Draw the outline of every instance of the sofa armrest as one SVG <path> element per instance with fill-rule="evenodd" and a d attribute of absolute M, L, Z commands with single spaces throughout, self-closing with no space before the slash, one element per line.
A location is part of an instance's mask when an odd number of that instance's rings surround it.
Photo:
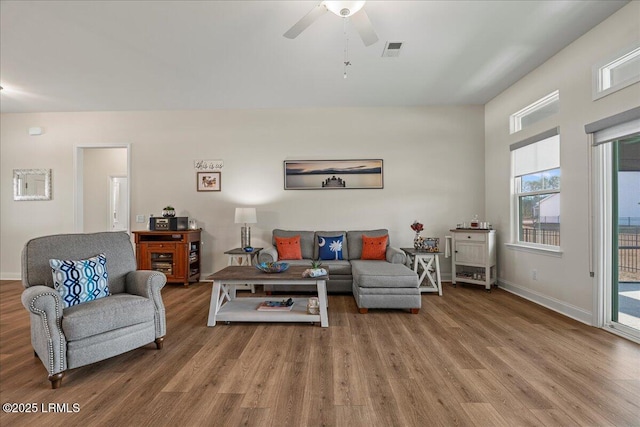
<path fill-rule="evenodd" d="M 166 334 L 166 325 L 165 310 L 161 294 L 161 290 L 166 283 L 166 276 L 161 272 L 145 270 L 135 270 L 130 272 L 126 275 L 125 284 L 126 292 L 132 294 L 144 297 L 153 300 L 155 311 L 156 339 L 162 337 Z"/>
<path fill-rule="evenodd" d="M 265 248 L 259 252 L 258 258 L 258 262 L 262 263 L 263 262 L 274 262 L 278 261 L 278 255 L 277 250 L 275 247 L 271 246 L 266 248 Z"/>
<path fill-rule="evenodd" d="M 389 246 L 386 251 L 386 260 L 391 263 L 398 264 L 406 264 L 406 254 L 401 249 Z"/>
<path fill-rule="evenodd" d="M 64 307 L 62 299 L 57 291 L 47 286 L 31 286 L 23 291 L 21 298 L 23 306 L 30 312 L 32 346 L 50 375 L 66 371 L 67 366 L 66 353 L 66 340 L 61 325 Z"/>

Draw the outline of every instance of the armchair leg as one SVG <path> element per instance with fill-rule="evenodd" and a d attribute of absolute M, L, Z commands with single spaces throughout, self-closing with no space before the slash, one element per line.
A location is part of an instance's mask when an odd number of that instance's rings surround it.
<path fill-rule="evenodd" d="M 49 376 L 48 378 L 51 383 L 51 385 L 52 389 L 56 389 L 60 387 L 62 382 L 62 378 L 64 377 L 65 373 L 64 371 Z"/>
<path fill-rule="evenodd" d="M 411 314 L 418 314 L 419 312 L 419 308 L 411 308 L 410 311 Z"/>
<path fill-rule="evenodd" d="M 368 313 L 368 308 L 359 308 L 359 312 L 360 314 L 364 314 Z"/>
<path fill-rule="evenodd" d="M 164 337 L 158 337 L 160 338 L 156 338 L 155 343 L 158 350 L 161 350 L 163 347 Z"/>

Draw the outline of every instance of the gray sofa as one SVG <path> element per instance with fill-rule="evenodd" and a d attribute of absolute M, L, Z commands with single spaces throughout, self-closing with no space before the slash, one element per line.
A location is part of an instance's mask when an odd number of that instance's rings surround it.
<path fill-rule="evenodd" d="M 25 244 L 22 254 L 22 281 L 25 289 L 22 295 L 22 304 L 30 312 L 32 346 L 48 372 L 52 388 L 58 388 L 66 370 L 103 360 L 153 342 L 161 350 L 166 330 L 165 311 L 160 291 L 166 282 L 165 274 L 154 271 L 136 271 L 136 261 L 129 235 L 124 232 L 106 232 L 89 234 L 67 234 L 48 236 L 32 239 Z M 104 297 L 65 308 L 60 294 L 54 289 L 50 259 L 71 260 L 80 260 L 93 257 L 98 254 L 105 254 L 110 296 Z"/>
<path fill-rule="evenodd" d="M 292 265 L 311 266 L 311 261 L 319 259 L 318 239 L 322 237 L 343 236 L 343 260 L 322 260 L 322 265 L 329 269 L 329 278 L 326 291 L 334 293 L 352 292 L 361 313 L 366 313 L 369 308 L 389 308 L 408 309 L 413 313 L 417 313 L 421 306 L 421 298 L 417 274 L 405 266 L 406 254 L 399 249 L 391 246 L 387 238 L 386 260 L 362 260 L 362 236 L 378 237 L 390 234 L 386 229 L 346 231 L 319 231 L 274 229 L 272 233 L 272 246 L 262 250 L 258 257 L 258 262 L 278 262 L 278 255 L 275 238 L 300 236 L 302 260 L 285 260 Z M 265 285 L 265 292 L 294 290 L 281 286 Z"/>

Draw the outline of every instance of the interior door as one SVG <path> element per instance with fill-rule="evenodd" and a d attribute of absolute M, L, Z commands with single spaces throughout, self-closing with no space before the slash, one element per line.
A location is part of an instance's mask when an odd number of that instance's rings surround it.
<path fill-rule="evenodd" d="M 110 176 L 110 200 L 109 207 L 110 229 L 112 231 L 127 231 L 128 229 L 129 208 L 128 203 L 128 178 L 120 176 Z"/>

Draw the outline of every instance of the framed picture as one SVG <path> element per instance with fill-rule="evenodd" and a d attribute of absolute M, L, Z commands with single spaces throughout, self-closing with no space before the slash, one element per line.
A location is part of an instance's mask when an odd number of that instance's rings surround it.
<path fill-rule="evenodd" d="M 197 172 L 197 191 L 221 191 L 221 172 Z"/>
<path fill-rule="evenodd" d="M 341 189 L 383 189 L 383 159 L 365 159 L 361 160 L 284 160 L 284 190 L 328 189 L 332 190 Z"/>
<path fill-rule="evenodd" d="M 439 238 L 426 238 L 424 241 L 424 249 L 428 252 L 439 252 Z"/>

